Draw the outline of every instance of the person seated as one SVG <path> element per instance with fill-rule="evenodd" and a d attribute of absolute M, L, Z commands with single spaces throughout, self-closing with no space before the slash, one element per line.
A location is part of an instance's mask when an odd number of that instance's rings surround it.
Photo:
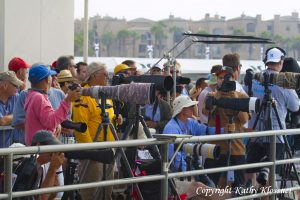
<path fill-rule="evenodd" d="M 59 182 L 58 173 L 61 173 L 60 169 L 65 160 L 64 153 L 58 152 L 54 152 L 56 153 L 41 153 L 37 155 L 37 162 L 38 176 L 36 182 L 37 189 L 38 188 L 43 188 L 56 186 L 60 185 Z M 37 132 L 36 132 L 32 139 L 31 144 L 33 146 L 56 145 L 61 144 L 61 143 L 56 137 L 55 138 L 51 132 L 45 130 L 41 130 Z M 41 194 L 38 199 L 47 200 L 53 199 L 56 197 L 56 193 L 52 193 L 54 194 Z"/>
<path fill-rule="evenodd" d="M 180 96 L 176 97 L 173 103 L 173 113 L 172 118 L 167 124 L 164 129 L 163 134 L 169 134 L 190 135 L 197 136 L 201 135 L 205 135 L 207 130 L 207 126 L 199 123 L 196 120 L 192 119 L 193 110 L 195 105 L 199 102 L 193 101 L 187 96 Z M 181 151 L 176 154 L 175 159 L 171 165 L 171 170 L 175 172 L 182 171 L 187 171 L 187 164 L 185 160 L 186 158 L 186 152 Z M 173 157 L 175 151 L 174 144 L 169 144 L 169 160 Z"/>

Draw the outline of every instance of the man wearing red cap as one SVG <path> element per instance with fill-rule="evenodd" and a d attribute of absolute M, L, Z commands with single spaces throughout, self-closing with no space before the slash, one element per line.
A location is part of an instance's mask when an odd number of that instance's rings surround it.
<path fill-rule="evenodd" d="M 27 69 L 31 67 L 26 61 L 19 57 L 15 57 L 11 59 L 8 65 L 9 70 L 14 71 L 16 74 L 18 79 L 24 82 L 24 84 L 20 87 L 19 88 L 20 91 L 25 89 L 26 85 L 27 75 Z"/>

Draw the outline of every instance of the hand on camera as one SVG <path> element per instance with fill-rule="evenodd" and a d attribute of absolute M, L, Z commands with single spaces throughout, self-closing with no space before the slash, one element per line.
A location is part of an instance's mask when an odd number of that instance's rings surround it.
<path fill-rule="evenodd" d="M 117 118 L 115 115 L 115 121 L 117 125 L 121 125 L 123 123 L 123 119 L 122 115 L 119 114 Z"/>
<path fill-rule="evenodd" d="M 59 169 L 62 164 L 63 164 L 65 159 L 64 154 L 65 153 L 56 152 L 54 153 L 53 153 L 51 157 L 50 165 L 49 169 L 50 168 L 56 171 L 57 170 Z"/>
<path fill-rule="evenodd" d="M 153 121 L 146 121 L 146 125 L 150 128 L 156 128 L 157 127 L 157 123 Z"/>
<path fill-rule="evenodd" d="M 69 90 L 65 99 L 66 102 L 69 103 L 73 102 L 79 99 L 80 99 L 81 95 L 80 91 L 80 87 L 79 87 L 75 90 Z"/>

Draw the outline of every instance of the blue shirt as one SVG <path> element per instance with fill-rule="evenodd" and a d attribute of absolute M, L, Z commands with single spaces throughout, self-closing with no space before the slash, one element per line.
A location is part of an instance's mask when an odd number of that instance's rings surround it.
<path fill-rule="evenodd" d="M 9 130 L 6 130 L 0 131 L 0 148 L 4 148 L 9 146 L 11 144 L 12 140 L 16 142 L 23 142 L 24 144 L 24 138 L 22 134 L 19 130 L 15 129 L 13 131 Z M 18 93 L 14 96 L 12 96 L 8 98 L 7 102 L 4 103 L 4 102 L 0 100 L 0 118 L 2 118 L 5 116 L 13 114 L 13 110 L 17 101 L 18 97 Z"/>
<path fill-rule="evenodd" d="M 145 117 L 151 120 L 151 121 L 158 122 L 160 121 L 160 110 L 158 104 L 154 115 L 153 117 L 153 113 L 154 105 L 152 104 L 148 104 L 144 106 L 145 112 Z"/>
<path fill-rule="evenodd" d="M 25 115 L 24 106 L 25 100 L 28 94 L 28 90 L 24 90 L 20 92 L 18 100 L 17 99 L 15 107 L 13 111 L 13 116 L 12 125 L 14 126 L 22 124 L 24 124 L 25 120 Z M 54 88 L 51 87 L 48 92 L 49 100 L 53 108 L 56 109 L 59 107 L 61 101 L 65 98 L 65 94 L 61 90 Z M 24 132 L 23 130 L 19 130 L 20 134 L 21 132 L 24 139 Z"/>
<path fill-rule="evenodd" d="M 272 91 L 271 94 L 272 98 L 273 98 L 277 101 L 276 105 L 278 112 L 280 121 L 283 127 L 283 129 L 286 129 L 285 119 L 287 114 L 287 110 L 294 112 L 299 110 L 300 101 L 295 90 L 291 89 L 285 89 L 276 85 L 272 85 L 268 87 Z M 264 96 L 264 88 L 261 84 L 261 83 L 255 80 L 254 79 L 252 85 L 253 97 L 258 97 L 262 103 L 262 101 Z M 261 131 L 265 130 L 264 126 L 266 123 L 264 119 L 263 120 L 264 115 L 263 110 L 256 126 L 256 130 Z M 274 110 L 272 108 L 272 130 L 278 130 L 280 129 Z M 252 113 L 254 114 L 249 122 L 249 127 L 253 127 L 256 117 L 256 113 Z M 269 69 L 265 72 L 272 73 L 278 73 L 274 71 Z M 268 142 L 268 140 L 265 136 L 264 141 Z M 277 142 L 281 142 L 278 139 L 277 137 Z M 246 90 L 249 88 L 245 88 Z M 283 141 L 281 136 L 281 140 Z"/>
<path fill-rule="evenodd" d="M 167 124 L 164 129 L 163 134 L 178 134 L 191 135 L 196 136 L 205 135 L 207 130 L 207 126 L 199 123 L 199 122 L 193 119 L 189 118 L 186 123 L 183 122 L 177 118 L 177 122 L 173 117 Z M 179 171 L 181 166 L 181 171 L 186 171 L 186 161 L 185 163 L 186 156 L 185 152 L 181 151 L 179 151 L 176 156 L 172 164 L 171 165 L 172 170 Z M 169 158 L 170 160 L 173 156 L 176 149 L 174 149 L 174 144 L 170 144 L 169 147 Z"/>

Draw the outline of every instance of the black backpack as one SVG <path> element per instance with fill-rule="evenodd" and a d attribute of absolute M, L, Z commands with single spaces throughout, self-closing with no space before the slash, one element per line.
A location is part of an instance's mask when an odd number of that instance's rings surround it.
<path fill-rule="evenodd" d="M 13 191 L 25 191 L 29 190 L 36 189 L 38 185 L 36 184 L 38 177 L 38 172 L 37 167 L 36 156 L 32 156 L 34 155 L 31 156 L 27 158 L 23 158 L 22 160 L 17 166 L 14 171 L 14 172 L 17 176 L 16 180 L 13 187 Z M 29 197 L 20 197 L 22 198 L 17 198 L 23 200 L 28 199 L 32 199 Z"/>

